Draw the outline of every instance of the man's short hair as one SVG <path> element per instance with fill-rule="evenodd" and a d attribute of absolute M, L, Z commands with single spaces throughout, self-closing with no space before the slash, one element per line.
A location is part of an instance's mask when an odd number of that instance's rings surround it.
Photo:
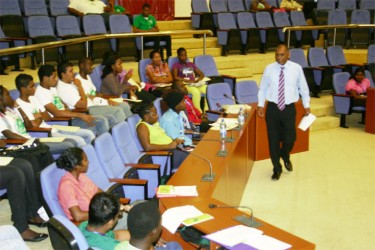
<path fill-rule="evenodd" d="M 147 201 L 138 204 L 131 208 L 129 212 L 127 220 L 128 224 L 128 228 L 132 239 L 142 239 L 146 237 L 151 231 L 158 227 L 161 220 L 161 215 L 157 205 L 153 202 Z"/>
<path fill-rule="evenodd" d="M 177 49 L 177 54 L 178 56 L 181 52 L 185 51 L 186 53 L 186 49 L 183 47 L 181 47 Z"/>
<path fill-rule="evenodd" d="M 115 218 L 118 214 L 120 209 L 120 205 L 117 197 L 111 194 L 105 192 L 101 192 L 94 195 L 90 202 L 88 216 L 89 214 L 88 225 L 97 227 L 102 226 L 111 220 Z"/>
<path fill-rule="evenodd" d="M 19 91 L 21 91 L 21 88 L 26 88 L 30 82 L 31 81 L 33 81 L 33 77 L 31 75 L 25 74 L 19 74 L 15 79 L 15 83 L 18 90 Z"/>
<path fill-rule="evenodd" d="M 147 8 L 151 8 L 150 4 L 146 3 L 145 2 L 142 6 L 142 9 Z"/>
<path fill-rule="evenodd" d="M 44 77 L 47 76 L 45 77 L 50 77 L 56 70 L 54 66 L 48 64 L 44 64 L 46 65 L 43 65 L 39 68 L 38 73 L 39 81 L 42 82 Z"/>
<path fill-rule="evenodd" d="M 68 67 L 73 67 L 73 64 L 69 62 L 63 62 L 59 63 L 57 67 L 57 71 L 59 79 L 62 79 L 62 73 L 66 73 Z"/>

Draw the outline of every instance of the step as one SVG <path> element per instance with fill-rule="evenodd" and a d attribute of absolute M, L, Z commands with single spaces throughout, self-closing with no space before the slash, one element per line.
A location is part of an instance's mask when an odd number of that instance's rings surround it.
<path fill-rule="evenodd" d="M 334 116 L 335 114 L 333 102 L 332 97 L 330 94 L 322 94 L 321 93 L 320 98 L 313 98 L 313 96 L 310 100 L 311 110 L 312 113 L 318 117 L 323 116 Z"/>
<path fill-rule="evenodd" d="M 232 68 L 234 69 L 229 69 L 219 70 L 220 75 L 221 74 L 233 76 L 238 77 L 250 77 L 252 76 L 248 69 L 246 68 Z"/>
<path fill-rule="evenodd" d="M 232 57 L 227 57 L 221 56 L 219 57 L 215 57 L 214 59 L 219 70 L 225 69 L 236 68 L 244 68 L 248 66 L 247 61 L 245 57 L 244 56 Z"/>
<path fill-rule="evenodd" d="M 190 20 L 175 20 L 173 21 L 158 21 L 157 24 L 160 30 L 160 31 L 179 30 L 190 30 L 192 29 Z"/>
<path fill-rule="evenodd" d="M 184 47 L 187 51 L 189 57 L 191 57 L 189 51 L 191 49 L 202 49 L 203 47 L 203 38 L 181 38 L 177 39 L 173 39 L 172 42 L 172 50 L 175 51 L 179 48 L 182 47 Z M 206 39 L 206 47 L 209 48 L 217 48 L 217 38 L 213 37 L 209 37 L 207 38 Z"/>
<path fill-rule="evenodd" d="M 324 130 L 335 128 L 338 128 L 339 126 L 340 121 L 339 117 L 331 116 L 325 116 L 323 117 L 318 117 L 312 125 L 310 129 L 311 132 L 319 131 Z"/>

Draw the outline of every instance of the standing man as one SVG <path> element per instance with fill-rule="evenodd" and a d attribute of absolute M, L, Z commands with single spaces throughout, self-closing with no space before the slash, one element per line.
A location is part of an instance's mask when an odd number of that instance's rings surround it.
<path fill-rule="evenodd" d="M 159 32 L 159 29 L 157 25 L 157 22 L 154 16 L 150 15 L 150 6 L 147 2 L 142 5 L 142 9 L 141 14 L 134 18 L 133 25 L 133 29 L 134 33 L 155 32 Z M 160 42 L 162 41 L 166 42 L 167 57 L 170 57 L 172 55 L 171 50 L 171 37 L 169 36 L 153 36 L 151 37 L 144 37 L 143 39 L 144 43 L 150 42 L 150 41 L 154 42 L 154 50 L 159 51 L 162 56 L 163 56 L 162 50 L 161 52 L 160 50 Z"/>
<path fill-rule="evenodd" d="M 258 95 L 258 107 L 257 112 L 260 117 L 266 117 L 270 157 L 273 165 L 273 171 L 272 180 L 278 180 L 282 172 L 282 167 L 280 163 L 280 157 L 283 159 L 285 167 L 288 171 L 292 171 L 293 169 L 290 159 L 290 153 L 296 139 L 296 130 L 295 126 L 296 112 L 294 103 L 298 101 L 301 94 L 304 108 L 307 116 L 310 112 L 310 99 L 308 86 L 302 68 L 296 63 L 289 61 L 289 49 L 283 44 L 277 47 L 275 55 L 276 62 L 268 65 L 263 74 L 260 85 L 260 89 Z M 268 101 L 266 113 L 264 111 L 265 101 Z"/>

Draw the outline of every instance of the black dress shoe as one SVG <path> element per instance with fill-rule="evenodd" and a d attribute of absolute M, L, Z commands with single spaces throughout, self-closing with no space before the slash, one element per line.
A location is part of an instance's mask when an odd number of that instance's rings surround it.
<path fill-rule="evenodd" d="M 44 222 L 36 222 L 28 221 L 29 226 L 30 225 L 34 225 L 41 228 L 47 227 L 47 222 L 42 221 Z"/>
<path fill-rule="evenodd" d="M 39 242 L 47 238 L 48 236 L 48 234 L 40 233 L 40 234 L 32 238 L 27 239 L 23 239 L 24 241 L 35 242 Z"/>
<path fill-rule="evenodd" d="M 293 167 L 291 162 L 290 161 L 288 162 L 283 163 L 285 164 L 285 168 L 289 171 L 293 171 Z"/>
<path fill-rule="evenodd" d="M 282 172 L 274 172 L 271 178 L 273 179 L 271 180 L 279 180 L 281 173 Z"/>

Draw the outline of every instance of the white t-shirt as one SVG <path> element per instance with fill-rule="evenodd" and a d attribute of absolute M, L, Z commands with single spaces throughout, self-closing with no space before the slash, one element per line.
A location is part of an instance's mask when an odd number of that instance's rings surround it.
<path fill-rule="evenodd" d="M 94 1 L 88 0 L 70 0 L 70 3 L 68 7 L 71 8 L 75 9 L 85 14 L 85 15 L 89 13 L 101 14 L 104 13 L 104 7 L 106 7 L 106 6 L 102 1 L 98 0 L 92 0 Z"/>
<path fill-rule="evenodd" d="M 74 109 L 76 104 L 81 98 L 79 94 L 78 88 L 72 83 L 67 84 L 60 80 L 59 79 L 57 86 L 57 93 L 58 95 L 64 103 L 66 103 L 70 109 Z"/>
<path fill-rule="evenodd" d="M 97 90 L 91 79 L 89 75 L 87 75 L 87 79 L 82 78 L 81 75 L 77 74 L 75 78 L 81 81 L 82 86 L 86 95 L 88 95 L 95 96 L 97 91 Z"/>
<path fill-rule="evenodd" d="M 2 133 L 5 130 L 9 130 L 13 132 L 26 138 L 31 138 L 31 137 L 27 132 L 21 115 L 17 109 L 13 109 L 7 108 L 5 114 L 1 113 L 0 114 L 0 132 L 1 132 L 0 136 L 3 138 L 5 137 Z"/>
<path fill-rule="evenodd" d="M 47 89 L 41 86 L 38 86 L 36 89 L 34 96 L 43 107 L 44 107 L 48 104 L 52 103 L 58 110 L 65 110 L 65 107 L 61 99 L 57 94 L 57 90 L 58 89 L 54 88 Z M 49 113 L 52 117 L 53 117 L 53 114 Z"/>
<path fill-rule="evenodd" d="M 26 102 L 19 98 L 16 101 L 18 104 L 22 109 L 30 121 L 35 120 L 34 114 L 37 113 L 44 112 L 46 111 L 43 105 L 41 105 L 39 101 L 33 96 L 30 96 L 29 98 L 29 102 Z M 52 127 L 43 120 L 39 127 L 44 128 L 49 128 Z"/>

